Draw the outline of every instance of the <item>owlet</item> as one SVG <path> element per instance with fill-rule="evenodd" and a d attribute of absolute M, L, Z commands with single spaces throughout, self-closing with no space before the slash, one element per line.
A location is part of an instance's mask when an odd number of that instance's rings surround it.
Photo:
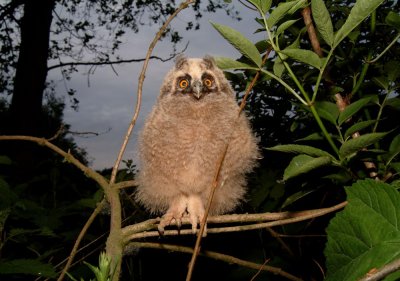
<path fill-rule="evenodd" d="M 216 65 L 213 58 L 207 56 L 203 59 L 179 57 L 174 67 L 168 73 L 161 88 L 158 101 L 147 119 L 139 138 L 139 153 L 141 162 L 136 199 L 140 202 L 151 212 L 163 214 L 159 227 L 160 232 L 174 220 L 179 227 L 183 216 L 189 216 L 194 234 L 198 224 L 202 220 L 218 163 L 228 141 L 230 141 L 219 175 L 217 188 L 211 206 L 210 215 L 222 214 L 233 210 L 245 196 L 246 173 L 250 172 L 255 165 L 259 154 L 256 139 L 252 133 L 249 123 L 244 114 L 238 115 L 239 109 L 233 91 L 223 73 Z"/>

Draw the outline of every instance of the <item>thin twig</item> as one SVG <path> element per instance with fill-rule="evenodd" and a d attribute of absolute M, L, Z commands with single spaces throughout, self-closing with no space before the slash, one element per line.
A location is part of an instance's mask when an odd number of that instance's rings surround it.
<path fill-rule="evenodd" d="M 220 156 L 216 167 L 211 189 L 210 196 L 209 194 L 204 216 L 200 224 L 200 228 L 198 233 L 194 249 L 186 278 L 186 281 L 190 281 L 193 273 L 194 267 L 198 254 L 200 250 L 200 246 L 208 216 L 211 206 L 214 195 L 218 185 L 218 180 L 221 170 L 230 142 L 232 138 L 233 132 L 235 126 L 233 126 L 231 134 Z M 240 115 L 245 107 L 246 101 L 260 74 L 260 70 L 256 72 L 256 73 L 245 93 L 238 111 L 238 116 L 235 123 L 238 122 Z M 268 58 L 270 50 L 272 49 L 268 49 L 267 53 L 263 56 L 262 66 Z"/>
<path fill-rule="evenodd" d="M 262 265 L 256 273 L 256 274 L 253 275 L 250 281 L 254 281 L 257 277 L 263 270 L 264 266 L 270 261 L 270 259 L 266 259 Z"/>
<path fill-rule="evenodd" d="M 293 281 L 301 281 L 303 280 L 291 274 L 286 272 L 280 268 L 270 266 L 263 264 L 259 264 L 247 261 L 228 255 L 212 251 L 200 251 L 199 255 L 226 262 L 231 264 L 235 264 L 257 270 L 267 271 L 276 275 L 279 275 Z M 174 251 L 186 253 L 192 253 L 194 252 L 192 248 L 183 246 L 163 244 L 163 243 L 137 242 L 133 242 L 128 245 L 128 247 L 139 248 L 147 248 L 162 249 L 170 251 Z"/>
<path fill-rule="evenodd" d="M 120 64 L 138 62 L 142 62 L 146 60 L 146 58 L 140 58 L 136 59 L 127 59 L 111 61 L 97 61 L 89 62 L 91 61 L 85 62 L 71 62 L 61 63 L 47 67 L 47 71 L 58 68 L 62 67 L 71 66 L 85 66 L 83 65 L 95 66 L 110 65 L 112 66 L 116 64 Z M 168 58 L 163 58 L 156 56 L 150 56 L 149 59 L 154 59 L 158 60 L 162 62 L 166 62 L 175 58 L 177 54 L 173 53 L 175 54 L 171 54 Z M 183 52 L 187 49 L 188 43 L 183 50 L 178 53 L 178 54 Z"/>
<path fill-rule="evenodd" d="M 65 128 L 64 124 L 61 124 L 61 125 L 57 132 L 51 137 L 47 139 L 50 142 L 58 138 L 61 134 L 65 132 Z"/>
<path fill-rule="evenodd" d="M 127 181 L 119 182 L 113 185 L 113 188 L 118 189 L 124 189 L 124 188 L 137 186 L 137 182 L 134 180 L 131 180 Z"/>
<path fill-rule="evenodd" d="M 66 273 L 70 267 L 75 256 L 78 250 L 79 245 L 91 224 L 92 224 L 94 220 L 101 211 L 106 203 L 105 197 L 97 206 L 81 230 L 76 240 L 69 256 L 67 262 L 62 271 L 57 281 L 61 281 L 63 280 Z"/>
<path fill-rule="evenodd" d="M 382 279 L 388 275 L 400 269 L 400 259 L 397 259 L 387 264 L 381 268 L 379 269 L 373 269 L 368 272 L 365 277 L 362 278 L 357 281 L 377 281 Z"/>
<path fill-rule="evenodd" d="M 147 52 L 138 81 L 137 96 L 135 111 L 128 128 L 122 145 L 116 161 L 114 165 L 113 170 L 111 176 L 110 182 L 112 185 L 115 181 L 119 165 L 121 161 L 131 134 L 134 127 L 140 111 L 142 95 L 142 90 L 145 77 L 145 73 L 146 73 L 149 61 L 151 57 L 151 54 L 156 44 L 162 36 L 170 23 L 175 16 L 184 9 L 188 7 L 189 4 L 193 3 L 194 0 L 188 0 L 180 4 L 180 5 L 172 15 L 168 18 L 164 24 L 157 33 L 150 45 Z"/>
<path fill-rule="evenodd" d="M 270 227 L 266 228 L 266 229 L 270 234 L 272 237 L 276 239 L 281 246 L 289 255 L 293 257 L 295 255 L 288 245 L 283 240 L 280 235 L 280 234 L 275 231 Z"/>
<path fill-rule="evenodd" d="M 146 55 L 138 81 L 137 98 L 134 112 L 116 160 L 111 173 L 111 177 L 109 182 L 110 186 L 113 186 L 116 180 L 117 172 L 130 137 L 139 115 L 141 105 L 143 84 L 145 79 L 145 76 L 151 55 L 156 45 L 166 30 L 172 20 L 176 17 L 179 12 L 188 7 L 194 0 L 187 0 L 182 2 L 172 15 L 171 14 L 159 30 L 152 41 L 147 51 Z M 113 258 L 113 267 L 115 270 L 113 273 L 113 280 L 118 280 L 121 267 L 123 246 L 121 243 L 123 238 L 121 231 L 121 214 L 121 204 L 119 196 L 119 189 L 112 189 L 107 197 L 109 201 L 111 209 L 110 224 L 110 234 L 107 240 L 106 247 L 107 254 Z"/>

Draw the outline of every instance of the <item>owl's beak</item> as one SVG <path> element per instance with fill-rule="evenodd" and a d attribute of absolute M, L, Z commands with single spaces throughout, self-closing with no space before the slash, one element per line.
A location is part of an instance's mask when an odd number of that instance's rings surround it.
<path fill-rule="evenodd" d="M 202 83 L 202 82 L 197 80 L 192 83 L 192 87 L 193 95 L 198 99 L 200 99 L 201 98 L 203 93 L 202 88 L 203 88 Z"/>

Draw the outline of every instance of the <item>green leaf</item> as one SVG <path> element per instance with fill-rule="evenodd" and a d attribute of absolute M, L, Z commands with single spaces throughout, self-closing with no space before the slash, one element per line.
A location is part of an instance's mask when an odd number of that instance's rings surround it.
<path fill-rule="evenodd" d="M 372 79 L 374 83 L 380 87 L 381 87 L 386 90 L 388 90 L 389 85 L 389 81 L 387 77 L 383 76 L 378 76 L 380 77 L 373 77 Z"/>
<path fill-rule="evenodd" d="M 288 14 L 292 14 L 296 12 L 297 10 L 305 8 L 307 5 L 308 7 L 308 0 L 296 0 L 297 3 L 292 7 L 289 9 Z"/>
<path fill-rule="evenodd" d="M 296 142 L 303 141 L 319 141 L 324 139 L 324 138 L 320 133 L 316 132 L 317 133 L 313 133 L 307 136 L 296 140 Z"/>
<path fill-rule="evenodd" d="M 375 10 L 384 0 L 357 0 L 355 4 L 351 10 L 349 15 L 345 22 L 342 26 L 337 32 L 335 36 L 333 46 L 335 47 L 355 28 Z"/>
<path fill-rule="evenodd" d="M 14 259 L 16 260 L 2 261 L 0 264 L 0 274 L 23 274 L 53 278 L 57 276 L 57 275 L 52 265 L 45 263 L 43 263 L 37 260 L 31 259 Z"/>
<path fill-rule="evenodd" d="M 212 26 L 231 44 L 242 54 L 255 63 L 259 67 L 261 67 L 262 60 L 260 54 L 254 44 L 248 39 L 239 32 L 227 26 L 211 22 Z"/>
<path fill-rule="evenodd" d="M 328 121 L 332 124 L 336 126 L 336 121 L 339 115 L 339 111 L 335 103 L 324 101 L 320 101 L 322 102 L 316 102 L 315 105 L 316 110 L 320 117 L 321 117 Z"/>
<path fill-rule="evenodd" d="M 338 120 L 338 124 L 341 125 L 347 120 L 355 114 L 371 101 L 372 97 L 370 96 L 358 100 L 348 105 L 340 114 Z"/>
<path fill-rule="evenodd" d="M 388 74 L 387 75 L 387 79 L 394 82 L 396 79 L 400 77 L 400 61 L 392 59 L 391 60 L 384 64 L 384 73 Z"/>
<path fill-rule="evenodd" d="M 386 264 L 400 257 L 400 196 L 397 190 L 388 184 L 369 179 L 367 180 L 359 181 L 346 189 L 348 205 L 331 220 L 327 229 L 328 239 L 325 253 L 327 264 L 327 274 L 326 281 L 350 281 L 357 280 L 364 276 L 370 270 L 374 268 L 380 268 Z"/>
<path fill-rule="evenodd" d="M 285 70 L 285 67 L 282 61 L 278 56 L 275 61 L 273 66 L 273 70 L 274 74 L 278 77 L 281 77 Z"/>
<path fill-rule="evenodd" d="M 271 29 L 279 20 L 283 18 L 290 9 L 296 5 L 298 1 L 292 1 L 288 2 L 281 2 L 277 7 L 273 9 L 267 21 L 268 28 Z"/>
<path fill-rule="evenodd" d="M 330 164 L 332 161 L 331 157 L 325 156 L 315 158 L 307 155 L 301 154 L 302 155 L 295 156 L 291 161 L 288 166 L 284 171 L 283 180 L 286 181 L 289 179 L 308 172 L 317 168 L 323 166 Z"/>
<path fill-rule="evenodd" d="M 282 33 L 288 28 L 298 21 L 299 20 L 289 20 L 283 23 L 278 27 L 276 32 L 275 35 L 275 36 L 279 36 Z"/>
<path fill-rule="evenodd" d="M 333 27 L 329 12 L 327 9 L 323 0 L 311 0 L 311 4 L 312 14 L 316 25 L 319 32 L 321 36 L 327 44 L 331 46 L 333 45 L 334 35 Z"/>
<path fill-rule="evenodd" d="M 390 162 L 390 167 L 391 167 L 398 173 L 400 173 L 400 162 L 392 162 L 391 164 Z"/>
<path fill-rule="evenodd" d="M 234 69 L 252 69 L 257 70 L 257 68 L 253 66 L 234 60 L 230 58 L 224 57 L 216 57 L 215 59 L 217 66 L 223 70 Z"/>
<path fill-rule="evenodd" d="M 273 147 L 267 148 L 268 150 L 284 152 L 300 154 L 304 154 L 315 157 L 326 156 L 331 157 L 333 160 L 334 158 L 332 155 L 327 152 L 317 148 L 311 146 L 303 145 L 292 144 L 289 144 L 285 145 L 277 145 Z"/>
<path fill-rule="evenodd" d="M 353 125 L 349 128 L 346 131 L 344 137 L 346 139 L 351 136 L 351 135 L 364 129 L 376 123 L 376 120 L 368 120 L 366 121 L 362 121 L 357 123 Z"/>
<path fill-rule="evenodd" d="M 246 0 L 255 6 L 262 14 L 264 14 L 270 9 L 272 2 L 272 0 Z"/>
<path fill-rule="evenodd" d="M 296 39 L 297 40 L 295 40 L 289 45 L 285 48 L 286 50 L 289 49 L 299 49 L 300 47 L 300 43 L 301 39 L 306 31 L 307 30 L 305 26 L 304 28 L 301 29 Z"/>
<path fill-rule="evenodd" d="M 392 26 L 399 30 L 400 30 L 400 16 L 399 14 L 392 11 L 389 11 L 388 15 L 386 16 L 385 21 L 388 25 Z"/>
<path fill-rule="evenodd" d="M 0 179 L 0 192 L 1 196 L 0 205 L 0 210 L 3 209 L 5 209 L 11 207 L 18 199 L 18 197 L 16 193 L 9 187 L 8 183 L 1 178 Z"/>
<path fill-rule="evenodd" d="M 393 97 L 395 98 L 390 98 L 386 100 L 385 105 L 386 107 L 386 105 L 392 107 L 392 109 L 399 110 L 400 108 L 400 99 L 397 97 Z"/>
<path fill-rule="evenodd" d="M 387 163 L 390 163 L 396 156 L 400 154 L 400 135 L 398 135 L 394 137 L 389 147 L 388 156 L 387 154 L 386 159 Z"/>
<path fill-rule="evenodd" d="M 388 133 L 369 133 L 353 139 L 348 140 L 342 144 L 342 145 L 339 150 L 339 154 L 341 158 L 343 158 L 351 156 L 351 154 L 355 153 L 368 146 L 375 143 L 385 136 Z"/>
<path fill-rule="evenodd" d="M 313 190 L 309 190 L 301 191 L 297 192 L 289 196 L 284 202 L 281 207 L 283 209 L 299 200 L 316 191 L 315 189 L 311 189 Z"/>
<path fill-rule="evenodd" d="M 11 159 L 10 158 L 6 156 L 0 155 L 0 164 L 5 165 L 11 165 L 12 163 Z"/>
<path fill-rule="evenodd" d="M 297 49 L 286 48 L 280 52 L 294 59 L 312 66 L 318 69 L 320 69 L 322 65 L 322 61 L 320 57 L 314 52 L 309 50 Z"/>

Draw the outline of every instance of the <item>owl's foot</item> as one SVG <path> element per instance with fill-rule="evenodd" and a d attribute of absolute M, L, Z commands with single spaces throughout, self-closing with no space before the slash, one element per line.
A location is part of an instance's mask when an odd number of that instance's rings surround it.
<path fill-rule="evenodd" d="M 187 211 L 189 214 L 190 221 L 192 226 L 192 231 L 194 235 L 197 231 L 197 225 L 199 225 L 199 227 L 203 219 L 205 213 L 205 209 L 204 208 L 203 203 L 200 197 L 196 195 L 192 195 L 188 197 Z M 204 238 L 207 234 L 207 224 L 205 224 L 203 235 Z"/>
<path fill-rule="evenodd" d="M 182 196 L 174 200 L 171 204 L 167 211 L 163 216 L 158 226 L 158 232 L 162 235 L 163 235 L 165 227 L 171 224 L 172 221 L 174 220 L 177 226 L 179 233 L 182 222 L 181 223 L 182 217 L 186 214 L 187 204 L 187 198 Z"/>

